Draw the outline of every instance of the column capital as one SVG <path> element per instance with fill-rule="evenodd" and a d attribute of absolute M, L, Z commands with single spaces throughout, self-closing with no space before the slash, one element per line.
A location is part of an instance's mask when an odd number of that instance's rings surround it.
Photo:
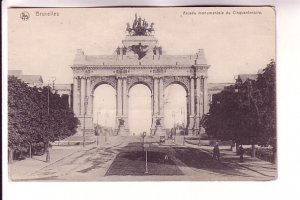
<path fill-rule="evenodd" d="M 162 78 L 164 77 L 158 76 L 154 76 L 152 77 L 155 81 L 155 78 L 157 80 Z"/>
<path fill-rule="evenodd" d="M 117 74 L 116 79 L 122 79 L 120 80 L 127 79 L 127 76 L 123 75 L 118 75 Z"/>
<path fill-rule="evenodd" d="M 87 79 L 87 77 L 83 75 L 77 77 L 82 80 L 84 79 Z"/>
<path fill-rule="evenodd" d="M 188 77 L 190 80 L 194 80 L 196 78 L 194 76 L 190 76 Z"/>

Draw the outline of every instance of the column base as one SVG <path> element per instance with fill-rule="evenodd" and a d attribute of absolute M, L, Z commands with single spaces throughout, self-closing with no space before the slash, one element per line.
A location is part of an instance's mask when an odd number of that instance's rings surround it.
<path fill-rule="evenodd" d="M 166 129 L 164 127 L 164 117 L 162 116 L 152 116 L 152 123 L 151 128 L 150 135 L 154 136 L 155 135 L 166 135 Z"/>
<path fill-rule="evenodd" d="M 194 135 L 195 123 L 195 117 L 194 116 L 190 116 L 189 119 L 189 123 L 187 127 L 187 131 L 188 135 Z"/>
<path fill-rule="evenodd" d="M 200 134 L 199 130 L 200 132 L 200 117 L 201 116 L 197 115 L 196 114 L 194 124 L 193 135 L 199 135 Z"/>
<path fill-rule="evenodd" d="M 157 125 L 154 129 L 151 129 L 151 135 L 154 136 L 162 136 L 166 135 L 166 129 L 162 128 L 162 126 L 161 125 Z"/>
<path fill-rule="evenodd" d="M 127 129 L 124 125 L 120 125 L 122 126 L 118 126 L 120 127 L 116 130 L 117 134 L 117 135 L 128 136 L 129 134 L 130 133 L 128 127 Z"/>
<path fill-rule="evenodd" d="M 127 124 L 129 124 L 128 120 L 128 116 L 117 116 L 116 119 L 116 127 L 123 126 L 127 129 L 128 129 L 129 125 Z M 121 123 L 121 120 L 123 124 L 119 124 Z"/>
<path fill-rule="evenodd" d="M 200 125 L 200 116 L 196 115 L 198 116 L 195 116 L 194 129 L 199 129 Z"/>

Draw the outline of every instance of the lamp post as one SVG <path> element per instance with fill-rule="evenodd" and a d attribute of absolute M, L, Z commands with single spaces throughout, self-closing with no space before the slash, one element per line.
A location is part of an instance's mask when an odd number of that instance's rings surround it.
<path fill-rule="evenodd" d="M 99 131 L 100 133 L 99 119 L 98 120 L 99 113 L 100 113 L 101 116 L 101 112 L 99 112 L 97 112 L 97 124 L 96 128 L 97 132 L 96 130 L 97 144 L 98 147 L 99 143 L 99 133 L 100 135 Z"/>
<path fill-rule="evenodd" d="M 57 79 L 54 77 L 50 77 L 48 81 L 48 107 L 47 105 L 48 109 L 48 116 L 50 112 L 50 81 L 52 81 L 52 86 L 54 90 L 54 81 Z"/>
<path fill-rule="evenodd" d="M 52 81 L 53 88 L 54 86 L 54 81 L 57 79 L 54 77 L 50 77 L 48 81 L 48 96 L 47 94 L 48 98 L 47 96 L 48 101 L 47 104 L 48 102 L 47 111 L 49 117 L 50 111 L 50 81 Z M 46 144 L 46 162 L 50 162 L 50 156 L 49 145 L 49 141 L 47 141 Z"/>
<path fill-rule="evenodd" d="M 173 125 L 174 137 L 174 144 L 175 142 L 176 128 L 175 127 L 175 111 L 172 112 L 173 121 Z"/>
<path fill-rule="evenodd" d="M 105 127 L 107 127 L 107 120 L 108 116 L 109 116 L 107 112 L 106 111 L 105 118 Z M 105 143 L 107 143 L 107 131 L 105 131 Z M 106 128 L 106 130 L 107 130 L 107 129 Z"/>
<path fill-rule="evenodd" d="M 87 107 L 89 97 L 87 96 L 85 96 L 84 103 L 84 113 L 83 128 L 83 147 L 85 147 L 85 119 Z"/>

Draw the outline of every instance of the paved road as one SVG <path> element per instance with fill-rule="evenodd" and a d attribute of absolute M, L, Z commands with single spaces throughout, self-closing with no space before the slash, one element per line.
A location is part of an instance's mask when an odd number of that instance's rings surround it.
<path fill-rule="evenodd" d="M 212 159 L 209 150 L 201 149 L 192 147 L 173 145 L 160 146 L 157 144 L 151 144 L 150 151 L 162 152 L 168 155 L 168 159 L 171 159 L 183 173 L 183 175 L 169 176 L 159 176 L 155 175 L 147 176 L 107 176 L 105 175 L 107 171 L 116 157 L 121 152 L 135 152 L 141 150 L 139 145 L 135 146 L 130 144 L 139 142 L 139 138 L 123 138 L 121 143 L 110 146 L 99 148 L 95 147 L 85 150 L 77 152 L 58 161 L 42 169 L 37 171 L 30 176 L 28 180 L 70 181 L 120 181 L 124 180 L 129 181 L 137 180 L 141 181 L 164 180 L 196 181 L 197 180 L 273 180 L 276 176 L 276 168 L 273 164 L 262 162 L 257 159 L 246 158 L 246 162 L 242 164 L 235 161 L 236 156 L 229 152 L 224 152 L 223 157 L 221 162 Z"/>

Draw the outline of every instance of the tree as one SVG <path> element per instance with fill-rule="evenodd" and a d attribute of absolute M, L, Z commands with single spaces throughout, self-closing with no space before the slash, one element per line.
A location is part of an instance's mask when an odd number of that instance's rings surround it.
<path fill-rule="evenodd" d="M 204 121 L 203 126 L 205 128 L 206 132 L 210 138 L 214 138 L 222 140 L 233 140 L 240 144 L 241 140 L 241 132 L 238 134 L 237 130 L 240 130 L 241 120 L 239 117 L 241 115 L 237 112 L 238 110 L 238 97 L 233 87 L 231 86 L 225 90 L 213 96 L 212 102 L 209 113 L 207 114 L 206 121 Z"/>
<path fill-rule="evenodd" d="M 32 144 L 43 142 L 44 144 L 48 162 L 50 158 L 49 149 L 49 143 L 59 139 L 63 139 L 72 135 L 76 132 L 76 128 L 78 123 L 78 119 L 74 117 L 73 113 L 65 103 L 65 100 L 55 93 L 50 92 L 48 87 L 39 88 L 35 87 L 30 87 L 26 84 L 17 78 L 10 76 L 8 80 L 8 142 L 10 157 L 11 159 L 14 151 L 18 151 L 23 152 L 29 148 L 30 155 L 31 157 L 31 152 Z M 48 110 L 48 93 L 49 95 L 49 113 Z"/>
<path fill-rule="evenodd" d="M 257 98 L 259 102 L 258 106 L 260 111 L 260 118 L 262 126 L 262 130 L 261 139 L 262 144 L 271 144 L 275 147 L 276 139 L 276 64 L 274 60 L 271 60 L 271 61 L 264 70 L 262 74 L 259 74 L 258 78 L 256 82 L 256 86 L 260 94 Z"/>
<path fill-rule="evenodd" d="M 255 144 L 272 144 L 275 150 L 276 138 L 276 98 L 275 69 L 276 65 L 274 61 L 272 60 L 263 71 L 263 73 L 258 75 L 257 80 L 247 80 L 243 83 L 237 83 L 233 86 L 229 86 L 219 93 L 214 95 L 210 110 L 203 126 L 210 137 L 226 140 L 233 140 L 240 144 L 252 144 L 253 149 L 253 153 Z"/>
<path fill-rule="evenodd" d="M 15 77 L 9 77 L 8 84 L 8 134 L 9 132 L 8 139 L 8 143 L 10 155 L 11 159 L 14 151 L 22 152 L 26 150 L 29 145 L 34 139 L 36 133 L 35 130 L 35 126 L 30 125 L 32 121 L 36 118 L 36 114 L 38 107 L 31 100 L 31 93 L 30 89 L 26 84 Z"/>

